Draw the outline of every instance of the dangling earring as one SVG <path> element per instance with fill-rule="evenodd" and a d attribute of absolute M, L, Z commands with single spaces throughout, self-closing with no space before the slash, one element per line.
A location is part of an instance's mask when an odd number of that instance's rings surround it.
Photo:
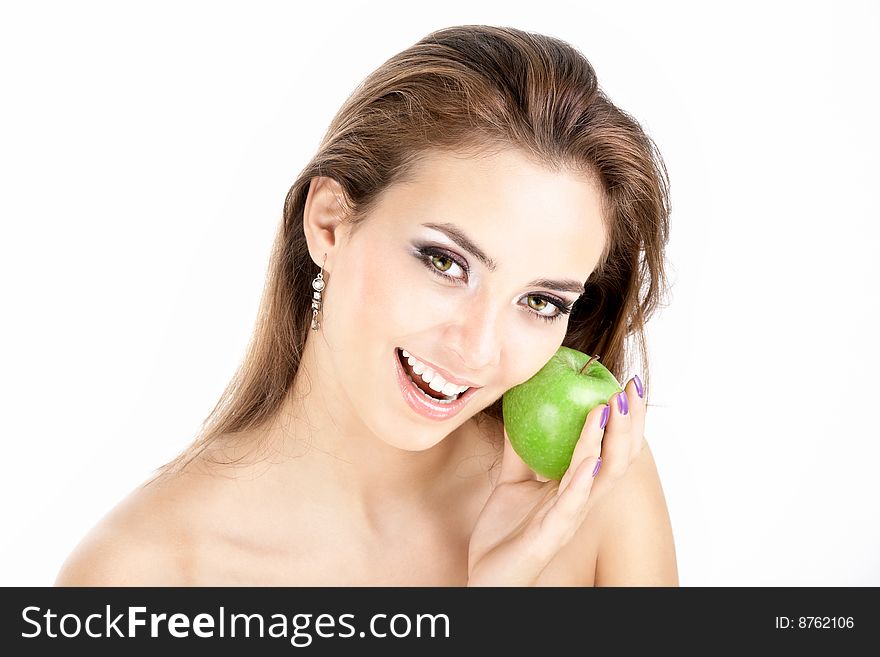
<path fill-rule="evenodd" d="M 323 277 L 324 265 L 326 262 L 327 255 L 325 252 L 321 270 L 313 280 L 312 282 L 313 294 L 313 299 L 312 303 L 313 315 L 311 326 L 311 330 L 318 330 L 320 323 L 317 318 L 321 307 L 322 301 L 321 294 L 325 287 L 325 282 Z"/>

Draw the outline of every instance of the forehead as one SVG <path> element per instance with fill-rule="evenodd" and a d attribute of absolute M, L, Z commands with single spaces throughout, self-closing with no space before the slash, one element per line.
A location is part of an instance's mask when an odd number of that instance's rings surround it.
<path fill-rule="evenodd" d="M 387 228 L 399 232 L 402 228 L 412 233 L 412 228 L 426 222 L 456 224 L 499 263 L 499 269 L 516 270 L 538 275 L 563 275 L 585 280 L 596 265 L 604 248 L 606 237 L 601 188 L 593 179 L 581 173 L 565 169 L 554 171 L 530 159 L 521 151 L 509 149 L 479 156 L 437 151 L 426 153 L 415 165 L 405 180 L 389 187 L 380 202 L 382 219 L 395 224 Z M 419 228 L 420 233 L 431 234 L 431 230 Z"/>

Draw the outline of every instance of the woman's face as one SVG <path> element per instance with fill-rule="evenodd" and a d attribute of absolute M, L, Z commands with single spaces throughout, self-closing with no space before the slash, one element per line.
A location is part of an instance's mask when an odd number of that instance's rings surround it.
<path fill-rule="evenodd" d="M 530 161 L 519 151 L 510 150 L 478 158 L 435 152 L 418 164 L 411 181 L 389 187 L 364 223 L 350 236 L 346 227 L 339 229 L 324 297 L 322 330 L 326 348 L 325 363 L 339 388 L 364 426 L 387 443 L 403 449 L 419 451 L 430 448 L 514 386 L 530 378 L 551 358 L 565 337 L 568 319 L 564 311 L 576 301 L 586 280 L 599 261 L 606 239 L 598 189 L 587 178 L 568 172 L 554 173 Z M 466 384 L 471 388 L 450 404 L 433 398 L 454 396 Z M 412 364 L 399 350 L 405 350 L 414 360 Z"/>

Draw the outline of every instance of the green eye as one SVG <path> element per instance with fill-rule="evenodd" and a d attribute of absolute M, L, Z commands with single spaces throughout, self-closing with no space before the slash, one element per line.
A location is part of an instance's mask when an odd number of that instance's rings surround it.
<path fill-rule="evenodd" d="M 540 311 L 547 307 L 548 303 L 547 301 L 539 297 L 529 296 L 529 306 L 535 310 Z M 537 305 L 532 303 L 532 299 L 533 300 L 537 301 Z"/>
<path fill-rule="evenodd" d="M 444 272 L 448 270 L 454 263 L 452 259 L 447 257 L 440 256 L 431 256 L 431 261 L 438 270 Z M 436 266 L 438 261 L 447 263 L 446 266 Z"/>

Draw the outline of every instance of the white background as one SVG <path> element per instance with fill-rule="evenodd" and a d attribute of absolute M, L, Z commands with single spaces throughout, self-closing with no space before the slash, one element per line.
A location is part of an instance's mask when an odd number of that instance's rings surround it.
<path fill-rule="evenodd" d="M 5 3 L 0 11 L 0 234 L 2 438 L 0 585 L 49 585 L 74 545 L 111 507 L 189 442 L 233 373 L 250 335 L 284 196 L 341 103 L 367 73 L 435 28 L 465 23 L 508 25 L 564 38 L 588 56 L 611 99 L 636 117 L 660 146 L 671 176 L 673 211 L 669 257 L 673 294 L 649 327 L 653 402 L 646 432 L 657 460 L 673 524 L 682 585 L 880 585 L 880 442 L 875 407 L 878 364 L 878 133 L 876 4 L 867 2 L 740 2 L 725 8 L 694 2 L 295 2 Z"/>

